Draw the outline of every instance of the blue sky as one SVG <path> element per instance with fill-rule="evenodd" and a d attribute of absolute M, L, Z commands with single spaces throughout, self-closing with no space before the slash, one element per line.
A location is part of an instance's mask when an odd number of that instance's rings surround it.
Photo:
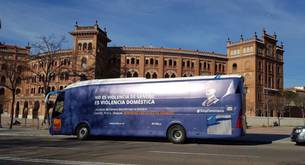
<path fill-rule="evenodd" d="M 251 37 L 256 30 L 260 36 L 264 27 L 269 34 L 277 33 L 279 42 L 283 41 L 285 48 L 284 82 L 285 87 L 296 86 L 305 86 L 305 76 L 303 67 L 305 63 L 305 1 L 299 0 L 292 1 L 288 0 L 176 0 L 110 0 L 106 1 L 102 0 L 39 0 L 2 0 L 0 6 L 0 17 L 2 21 L 2 28 L 0 31 L 0 41 L 12 44 L 23 46 L 30 42 L 35 42 L 39 36 L 44 36 L 52 34 L 59 36 L 65 35 L 68 40 L 64 47 L 70 48 L 72 40 L 68 32 L 72 31 L 75 21 L 79 21 L 79 25 L 93 25 L 97 19 L 101 27 L 106 27 L 111 41 L 110 46 L 118 46 L 122 45 L 135 46 L 146 46 L 179 48 L 210 51 L 226 53 L 226 41 L 229 36 L 233 40 L 239 40 L 241 33 L 246 38 Z"/>

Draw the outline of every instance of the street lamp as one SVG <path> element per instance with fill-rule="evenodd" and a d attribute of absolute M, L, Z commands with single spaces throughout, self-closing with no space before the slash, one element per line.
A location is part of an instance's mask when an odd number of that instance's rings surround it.
<path fill-rule="evenodd" d="M 269 102 L 272 101 L 268 99 L 267 102 L 267 127 L 269 127 L 269 115 L 270 117 L 269 110 Z"/>

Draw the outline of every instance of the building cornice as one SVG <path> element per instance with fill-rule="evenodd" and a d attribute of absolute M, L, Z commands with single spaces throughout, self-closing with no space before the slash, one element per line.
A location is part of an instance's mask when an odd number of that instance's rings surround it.
<path fill-rule="evenodd" d="M 161 48 L 141 47 L 130 47 L 124 46 L 122 47 L 109 47 L 110 51 L 117 52 L 115 53 L 130 54 L 137 54 L 156 55 L 177 55 L 182 56 L 180 55 L 191 56 L 196 56 L 212 58 L 216 58 L 224 60 L 227 60 L 227 56 L 224 54 L 217 53 L 204 51 L 195 50 L 197 51 L 184 49 L 166 48 Z"/>

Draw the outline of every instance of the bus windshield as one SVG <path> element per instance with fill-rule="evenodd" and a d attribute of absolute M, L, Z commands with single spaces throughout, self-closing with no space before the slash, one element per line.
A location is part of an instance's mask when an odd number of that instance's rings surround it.
<path fill-rule="evenodd" d="M 64 93 L 60 93 L 62 94 L 59 94 L 56 100 L 56 101 L 53 111 L 52 118 L 54 118 L 60 116 L 64 111 Z"/>

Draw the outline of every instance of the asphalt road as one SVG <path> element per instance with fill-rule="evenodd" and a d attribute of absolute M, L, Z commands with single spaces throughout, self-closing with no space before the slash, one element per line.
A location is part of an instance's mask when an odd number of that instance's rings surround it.
<path fill-rule="evenodd" d="M 287 135 L 282 137 L 279 135 L 271 137 L 267 134 L 261 135 L 253 134 L 248 137 L 259 139 L 257 141 L 237 140 L 218 140 L 190 141 L 186 144 L 181 145 L 177 144 L 172 144 L 163 139 L 153 140 L 148 139 L 104 138 L 96 138 L 86 141 L 79 141 L 72 137 L 30 136 L 18 136 L 0 135 L 0 164 L 65 164 L 76 164 L 80 165 L 87 164 L 106 165 L 123 164 L 121 165 L 130 164 L 154 165 L 171 164 L 179 165 L 200 164 L 258 164 L 265 164 L 296 165 L 305 164 L 305 146 L 298 146 L 288 141 Z M 287 139 L 282 141 L 278 139 Z"/>

